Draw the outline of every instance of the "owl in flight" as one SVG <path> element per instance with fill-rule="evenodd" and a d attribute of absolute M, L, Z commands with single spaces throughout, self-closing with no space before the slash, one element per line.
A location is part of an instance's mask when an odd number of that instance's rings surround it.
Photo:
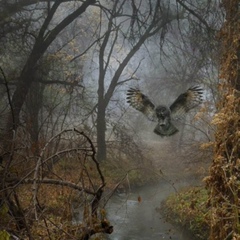
<path fill-rule="evenodd" d="M 158 122 L 153 132 L 161 136 L 169 136 L 173 135 L 178 132 L 178 130 L 173 122 L 184 116 L 187 112 L 196 107 L 203 101 L 203 89 L 199 86 L 194 86 L 190 88 L 184 93 L 180 94 L 178 98 L 168 107 L 163 105 L 155 106 L 151 100 L 138 89 L 130 88 L 127 92 L 127 101 L 132 107 L 141 112 L 151 121 Z"/>

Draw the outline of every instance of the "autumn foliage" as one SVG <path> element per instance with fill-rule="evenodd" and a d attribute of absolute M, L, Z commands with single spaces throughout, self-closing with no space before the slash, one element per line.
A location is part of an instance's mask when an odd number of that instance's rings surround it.
<path fill-rule="evenodd" d="M 222 3 L 226 13 L 226 20 L 220 31 L 219 35 L 222 45 L 222 52 L 220 78 L 222 82 L 219 87 L 221 95 L 221 99 L 218 106 L 218 111 L 213 120 L 213 124 L 216 126 L 214 159 L 210 171 L 210 175 L 206 180 L 208 189 L 210 193 L 209 202 L 211 206 L 211 228 L 210 239 L 240 239 L 240 220 L 239 216 L 240 212 L 239 208 L 240 206 L 240 146 L 240 82 L 240 31 L 240 12 L 238 0 L 223 0 Z"/>

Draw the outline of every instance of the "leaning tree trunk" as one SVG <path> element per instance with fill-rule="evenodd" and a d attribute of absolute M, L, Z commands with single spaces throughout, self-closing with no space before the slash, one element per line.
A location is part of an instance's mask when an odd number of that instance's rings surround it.
<path fill-rule="evenodd" d="M 222 0 L 222 5 L 225 9 L 226 13 L 226 20 L 220 32 L 220 37 L 222 44 L 221 72 L 220 77 L 223 80 L 219 90 L 222 94 L 222 98 L 218 106 L 218 112 L 214 117 L 213 122 L 216 126 L 214 157 L 212 165 L 210 169 L 210 175 L 207 179 L 207 186 L 210 191 L 211 215 L 211 228 L 210 239 L 240 239 L 240 139 L 240 53 L 240 9 L 239 0 Z"/>

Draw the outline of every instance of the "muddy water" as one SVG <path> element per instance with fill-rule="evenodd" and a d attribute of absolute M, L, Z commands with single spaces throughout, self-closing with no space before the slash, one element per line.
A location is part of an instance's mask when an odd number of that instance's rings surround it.
<path fill-rule="evenodd" d="M 120 194 L 113 196 L 107 205 L 108 218 L 114 227 L 114 232 L 107 238 L 110 240 L 159 240 L 163 239 L 180 240 L 194 240 L 192 236 L 190 236 L 182 229 L 176 227 L 165 221 L 158 209 L 161 203 L 168 195 L 177 191 L 181 188 L 191 184 L 187 181 L 182 181 L 174 184 L 174 186 L 166 182 L 162 182 L 153 186 L 148 186 L 132 191 L 128 194 Z M 192 187 L 194 184 L 191 183 Z"/>

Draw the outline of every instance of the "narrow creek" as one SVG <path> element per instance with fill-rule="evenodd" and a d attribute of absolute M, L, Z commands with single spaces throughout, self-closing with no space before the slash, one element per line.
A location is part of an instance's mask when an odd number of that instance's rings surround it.
<path fill-rule="evenodd" d="M 108 218 L 114 227 L 114 232 L 107 238 L 110 240 L 159 240 L 163 239 L 180 240 L 194 240 L 193 237 L 188 234 L 184 230 L 172 225 L 173 224 L 168 223 L 157 209 L 159 208 L 161 203 L 166 197 L 184 187 L 198 185 L 192 182 L 187 181 L 179 181 L 173 185 L 166 182 L 161 182 L 158 184 L 143 187 L 128 194 L 116 194 L 110 199 L 106 207 L 108 214 Z M 138 200 L 140 196 L 141 201 Z"/>

